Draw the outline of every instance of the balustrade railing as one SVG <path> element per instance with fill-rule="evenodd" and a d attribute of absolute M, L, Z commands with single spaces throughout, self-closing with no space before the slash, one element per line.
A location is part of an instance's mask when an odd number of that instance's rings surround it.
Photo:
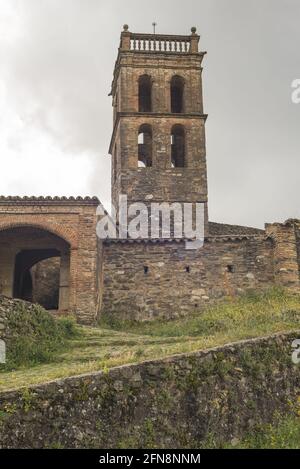
<path fill-rule="evenodd" d="M 147 34 L 133 33 L 128 30 L 128 25 L 124 25 L 123 31 L 121 35 L 121 50 L 125 51 L 126 50 L 140 52 L 146 52 L 153 53 L 153 52 L 182 54 L 193 53 L 198 53 L 198 49 L 199 37 L 196 33 L 196 27 L 191 28 L 191 35 L 184 36 L 182 35 Z"/>
<path fill-rule="evenodd" d="M 182 36 L 178 37 L 174 36 L 158 35 L 145 35 L 131 34 L 130 41 L 130 50 L 134 51 L 151 52 L 165 52 L 184 53 L 188 53 L 190 50 L 191 36 Z"/>

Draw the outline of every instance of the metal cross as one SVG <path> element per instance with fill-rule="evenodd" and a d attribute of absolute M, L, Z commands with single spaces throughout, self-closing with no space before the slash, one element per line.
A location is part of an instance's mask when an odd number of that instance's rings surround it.
<path fill-rule="evenodd" d="M 156 33 L 156 29 L 157 23 L 155 22 L 152 23 L 153 29 L 153 33 L 155 34 Z"/>

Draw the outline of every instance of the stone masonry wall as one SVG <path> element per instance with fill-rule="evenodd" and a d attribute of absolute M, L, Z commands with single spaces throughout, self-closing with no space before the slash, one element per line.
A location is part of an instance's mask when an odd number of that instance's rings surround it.
<path fill-rule="evenodd" d="M 300 384 L 299 366 L 291 362 L 291 343 L 300 333 L 279 334 L 269 337 L 245 341 L 208 350 L 113 369 L 106 373 L 101 372 L 69 378 L 26 389 L 0 393 L 0 448 L 199 448 L 208 438 L 220 442 L 236 440 L 253 429 L 254 425 L 271 422 L 275 413 L 289 414 L 299 398 Z"/>
<path fill-rule="evenodd" d="M 37 303 L 47 309 L 54 310 L 58 309 L 57 307 L 59 300 L 59 287 L 60 265 L 60 260 L 57 256 L 40 262 L 32 267 L 31 272 L 32 277 L 33 289 L 32 302 Z"/>
<path fill-rule="evenodd" d="M 7 318 L 7 309 L 6 304 L 9 300 L 4 298 L 0 296 L 0 339 L 5 340 L 7 336 L 7 328 L 6 324 Z"/>
<path fill-rule="evenodd" d="M 298 266 L 299 282 L 300 284 L 300 220 L 296 220 L 295 223 L 295 228 L 296 242 L 297 256 Z"/>
<path fill-rule="evenodd" d="M 260 290 L 271 286 L 274 282 L 273 249 L 272 241 L 263 235 L 228 239 L 220 238 L 209 239 L 205 242 L 204 247 L 198 250 L 186 250 L 183 242 L 130 243 L 113 242 L 104 244 L 103 261 L 103 288 L 102 313 L 119 319 L 136 320 L 150 320 L 158 317 L 169 319 L 192 313 L 209 303 L 225 296 L 233 296 L 251 289 Z"/>
<path fill-rule="evenodd" d="M 300 268 L 299 245 L 299 237 L 300 227 L 299 220 L 290 219 L 280 225 L 280 223 L 268 224 L 266 226 L 266 234 L 273 240 L 274 246 L 274 262 L 275 282 L 295 292 L 300 292 Z"/>

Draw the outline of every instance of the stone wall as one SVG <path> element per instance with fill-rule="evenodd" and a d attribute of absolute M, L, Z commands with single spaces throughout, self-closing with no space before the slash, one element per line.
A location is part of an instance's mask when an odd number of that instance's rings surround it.
<path fill-rule="evenodd" d="M 300 381 L 299 366 L 293 364 L 291 358 L 291 343 L 297 336 L 296 332 L 240 342 L 209 350 L 126 366 L 110 370 L 66 379 L 22 390 L 0 393 L 0 447 L 5 448 L 131 448 L 136 447 L 189 448 L 198 447 L 208 440 L 229 441 L 240 438 L 257 424 L 270 422 L 275 413 L 289 413 L 299 397 Z"/>
<path fill-rule="evenodd" d="M 7 337 L 7 315 L 8 311 L 7 304 L 10 300 L 0 296 L 0 339 L 1 339 L 5 341 Z"/>
<path fill-rule="evenodd" d="M 233 296 L 251 289 L 256 290 L 266 289 L 274 284 L 273 244 L 271 239 L 266 239 L 264 235 L 217 237 L 208 238 L 205 242 L 204 247 L 198 250 L 186 250 L 184 242 L 168 241 L 150 242 L 108 242 L 104 244 L 103 261 L 103 290 L 102 313 L 121 319 L 150 320 L 158 317 L 169 319 L 188 314 L 200 309 L 206 304 L 226 296 Z"/>
<path fill-rule="evenodd" d="M 4 360 L 5 360 L 6 352 L 6 343 L 8 335 L 7 324 L 7 310 L 5 302 L 3 297 L 0 296 L 0 367 L 3 359 Z"/>
<path fill-rule="evenodd" d="M 31 270 L 33 289 L 32 301 L 40 305 L 49 310 L 54 310 L 58 309 L 59 297 L 60 271 L 60 257 L 53 257 L 42 261 L 33 266 Z"/>
<path fill-rule="evenodd" d="M 300 268 L 299 245 L 299 237 L 300 227 L 299 220 L 290 219 L 283 223 L 266 224 L 266 234 L 273 240 L 274 246 L 274 263 L 275 281 L 276 283 L 296 292 L 300 292 Z"/>
<path fill-rule="evenodd" d="M 296 241 L 297 257 L 299 273 L 299 281 L 300 279 L 300 220 L 295 220 L 294 225 L 295 229 Z"/>

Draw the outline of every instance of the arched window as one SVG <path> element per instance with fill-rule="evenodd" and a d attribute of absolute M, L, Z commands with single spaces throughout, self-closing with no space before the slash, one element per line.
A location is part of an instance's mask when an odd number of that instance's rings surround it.
<path fill-rule="evenodd" d="M 139 128 L 138 137 L 138 167 L 152 167 L 152 129 L 150 125 L 144 124 Z"/>
<path fill-rule="evenodd" d="M 172 127 L 171 136 L 171 163 L 172 167 L 185 167 L 185 128 L 181 125 L 177 124 Z"/>
<path fill-rule="evenodd" d="M 184 111 L 184 80 L 181 76 L 174 75 L 171 81 L 171 112 L 174 113 L 183 113 Z"/>
<path fill-rule="evenodd" d="M 151 77 L 148 75 L 143 75 L 139 77 L 139 112 L 151 112 L 152 110 L 152 88 Z"/>

